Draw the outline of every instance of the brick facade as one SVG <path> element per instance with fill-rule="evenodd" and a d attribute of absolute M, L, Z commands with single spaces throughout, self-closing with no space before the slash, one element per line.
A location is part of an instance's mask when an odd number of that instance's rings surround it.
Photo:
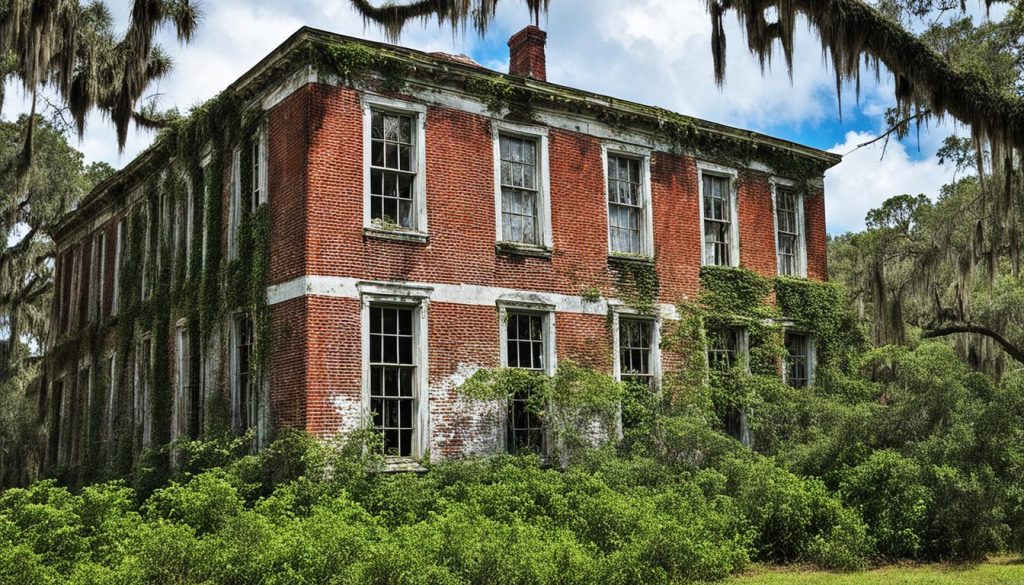
<path fill-rule="evenodd" d="M 426 354 L 416 368 L 427 368 L 427 388 L 416 388 L 417 401 L 426 401 L 427 424 L 420 456 L 455 457 L 501 449 L 503 431 L 494 424 L 497 407 L 465 403 L 456 392 L 457 385 L 476 368 L 502 366 L 500 305 L 505 302 L 554 306 L 555 355 L 610 373 L 615 368 L 608 302 L 619 297 L 615 269 L 610 265 L 605 150 L 637 147 L 635 139 L 616 140 L 553 111 L 531 126 L 546 133 L 552 246 L 538 254 L 521 254 L 496 246 L 495 125 L 500 116 L 458 98 L 413 89 L 386 97 L 425 106 L 425 165 L 416 180 L 426 180 L 426 233 L 403 239 L 365 229 L 364 86 L 313 78 L 295 85 L 265 111 L 267 186 L 269 194 L 269 353 L 264 368 L 269 428 L 297 427 L 325 437 L 357 428 L 365 421 L 365 306 L 378 296 L 398 303 L 412 289 L 411 305 L 426 313 Z M 697 295 L 703 254 L 699 157 L 652 141 L 640 145 L 649 162 L 649 193 L 654 255 L 650 261 L 660 283 L 657 301 L 668 319 L 671 305 Z M 98 321 L 108 327 L 101 349 L 89 359 L 98 364 L 116 345 L 116 319 L 110 319 L 114 290 L 116 225 L 132 205 L 127 198 L 78 220 L 81 226 L 58 235 L 54 318 L 60 334 L 85 327 L 86 306 L 78 306 L 78 321 L 71 324 L 69 307 L 88 298 L 85 285 L 74 299 L 74 268 L 88 276 L 91 238 L 98 229 L 107 234 L 103 314 Z M 763 165 L 735 168 L 739 264 L 769 277 L 777 274 L 772 175 Z M 231 324 L 224 323 L 203 352 L 202 381 L 207 410 L 218 396 L 234 409 Z M 819 187 L 804 195 L 803 226 L 807 278 L 827 279 L 824 196 Z M 67 380 L 85 355 L 66 352 L 53 356 L 47 369 L 50 381 Z M 222 237 L 227 248 L 230 190 L 224 191 L 219 202 L 223 207 Z M 543 80 L 543 41 L 538 71 L 537 54 L 522 72 Z M 675 356 L 664 356 L 664 365 L 675 363 Z M 175 372 L 173 351 L 166 358 Z M 133 356 L 122 356 L 128 369 Z"/>

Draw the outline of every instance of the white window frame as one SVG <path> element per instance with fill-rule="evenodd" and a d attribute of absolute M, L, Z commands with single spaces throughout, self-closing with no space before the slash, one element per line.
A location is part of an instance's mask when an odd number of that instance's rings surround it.
<path fill-rule="evenodd" d="M 508 344 L 507 325 L 509 312 L 532 314 L 542 316 L 542 328 L 544 348 L 544 374 L 548 376 L 554 376 L 557 370 L 556 331 L 556 323 L 557 315 L 555 305 L 515 300 L 509 300 L 499 299 L 497 303 L 499 332 L 500 366 L 504 368 L 509 367 L 508 360 Z M 509 452 L 508 435 L 508 407 L 502 407 L 500 411 L 500 446 L 502 452 Z M 549 426 L 545 425 L 543 429 L 543 448 L 542 457 L 550 454 L 552 447 L 552 439 Z"/>
<path fill-rule="evenodd" d="M 549 134 L 547 127 L 518 124 L 506 121 L 492 120 L 493 167 L 494 175 L 494 191 L 495 241 L 523 248 L 538 248 L 548 250 L 553 249 L 553 239 L 550 191 L 550 167 L 548 138 Z M 538 210 L 537 215 L 541 237 L 541 244 L 535 245 L 504 241 L 502 235 L 502 200 L 500 139 L 502 135 L 517 137 L 535 141 L 537 145 L 538 160 L 537 165 Z"/>
<path fill-rule="evenodd" d="M 414 339 L 413 348 L 413 360 L 416 368 L 414 393 L 415 399 L 415 425 L 410 457 L 388 457 L 389 461 L 397 463 L 420 460 L 430 451 L 429 412 L 429 304 L 431 287 L 369 283 L 360 283 L 357 287 L 360 293 L 361 311 L 361 403 L 363 419 L 372 425 L 371 400 L 370 333 L 371 306 L 389 306 L 413 310 Z"/>
<path fill-rule="evenodd" d="M 120 293 L 121 253 L 123 244 L 125 219 L 121 218 L 117 220 L 115 231 L 115 243 L 113 277 L 113 283 L 111 311 L 111 315 L 117 315 L 119 311 Z"/>
<path fill-rule="evenodd" d="M 239 211 L 241 194 L 241 171 L 240 167 L 241 157 L 241 148 L 237 146 L 232 149 L 231 180 L 231 184 L 229 202 L 229 216 L 227 240 L 228 248 L 228 259 L 233 260 L 237 259 L 239 250 L 237 241 L 240 224 L 240 215 Z"/>
<path fill-rule="evenodd" d="M 154 351 L 151 334 L 147 333 L 140 337 L 136 351 L 136 382 L 134 392 L 134 415 L 142 420 L 136 420 L 136 424 L 141 424 L 143 448 L 150 446 L 151 441 L 152 422 L 151 411 L 152 389 L 150 380 L 144 374 L 142 360 L 146 360 L 145 373 L 152 373 Z M 149 347 L 148 353 L 143 351 L 148 341 Z"/>
<path fill-rule="evenodd" d="M 105 364 L 107 368 L 107 406 L 105 416 L 105 436 L 109 441 L 113 436 L 113 426 L 115 418 L 114 414 L 116 403 L 117 373 L 117 356 L 116 351 L 112 351 L 107 357 Z"/>
<path fill-rule="evenodd" d="M 173 407 L 171 437 L 172 442 L 179 437 L 187 434 L 188 392 L 184 384 L 186 376 L 190 376 L 190 367 L 186 368 L 185 358 L 189 356 L 188 338 L 189 332 L 186 321 L 182 319 L 176 324 L 175 333 L 175 396 Z"/>
<path fill-rule="evenodd" d="M 106 271 L 107 245 L 107 237 L 106 226 L 97 233 L 96 238 L 98 242 L 97 259 L 97 267 L 96 272 L 97 276 L 96 285 L 95 313 L 97 322 L 103 318 L 103 312 L 104 300 L 106 289 L 105 285 Z"/>
<path fill-rule="evenodd" d="M 704 161 L 697 161 L 698 179 L 698 189 L 699 199 L 698 203 L 700 226 L 700 250 L 701 266 L 710 265 L 706 263 L 705 247 L 704 187 L 703 180 L 705 174 L 726 178 L 730 181 L 731 207 L 730 212 L 732 225 L 730 231 L 730 262 L 729 266 L 736 267 L 740 265 L 740 231 L 738 207 L 739 201 L 737 184 L 738 178 L 738 173 L 736 169 Z"/>
<path fill-rule="evenodd" d="M 404 232 L 424 236 L 429 234 L 427 206 L 427 168 L 426 145 L 426 126 L 427 108 L 425 104 L 390 98 L 364 92 L 361 97 L 361 104 L 363 115 L 363 228 L 371 232 Z M 415 119 L 415 160 L 416 178 L 414 183 L 413 204 L 414 208 L 413 213 L 414 226 L 410 228 L 400 228 L 385 230 L 373 223 L 371 216 L 371 160 L 372 114 L 374 110 L 410 116 Z"/>
<path fill-rule="evenodd" d="M 807 373 L 807 381 L 806 388 L 813 386 L 815 379 L 815 369 L 817 364 L 816 353 L 816 340 L 814 336 L 807 331 L 796 328 L 788 327 L 784 330 L 784 334 L 792 334 L 801 335 L 805 337 L 807 341 L 807 359 L 806 363 Z M 789 364 L 788 349 L 786 355 L 783 359 L 782 378 L 783 382 L 788 385 Z"/>
<path fill-rule="evenodd" d="M 734 359 L 739 360 L 744 360 L 744 371 L 749 374 L 750 373 L 749 352 L 749 328 L 742 326 L 725 326 L 721 329 L 732 329 L 738 331 L 738 346 L 735 353 Z M 709 369 L 713 367 L 710 361 L 709 351 L 711 350 L 710 345 L 704 350 L 705 363 Z"/>
<path fill-rule="evenodd" d="M 200 225 L 199 227 L 202 231 L 202 243 L 200 269 L 205 265 L 209 243 L 209 237 L 206 220 L 207 206 L 211 205 L 211 201 L 213 197 L 211 193 L 210 179 L 208 170 L 212 161 L 212 154 L 206 154 L 200 162 L 200 173 L 203 183 L 203 189 L 201 190 L 202 204 L 202 209 Z M 220 204 L 222 194 L 219 194 L 216 199 Z"/>
<path fill-rule="evenodd" d="M 606 233 L 609 255 L 624 255 L 624 253 L 613 251 L 610 234 L 610 216 L 608 212 L 608 191 L 609 181 L 608 170 L 609 156 L 613 156 L 637 160 L 641 161 L 642 211 L 643 216 L 641 226 L 641 255 L 651 258 L 655 256 L 655 249 L 653 233 L 653 210 L 651 176 L 651 149 L 630 144 L 606 142 L 602 144 L 602 169 L 604 181 L 604 195 L 607 226 Z"/>
<path fill-rule="evenodd" d="M 611 314 L 612 333 L 613 369 L 614 380 L 622 382 L 620 348 L 620 319 L 643 321 L 650 322 L 652 326 L 651 347 L 651 372 L 653 379 L 654 390 L 661 388 L 662 368 L 660 344 L 661 340 L 661 316 L 642 313 L 627 305 L 611 304 L 609 310 Z"/>
<path fill-rule="evenodd" d="M 773 176 L 770 180 L 772 200 L 773 234 L 776 251 L 776 266 L 778 275 L 782 275 L 779 247 L 778 211 L 777 213 L 778 193 L 780 187 L 793 193 L 797 207 L 796 212 L 796 220 L 798 228 L 797 261 L 797 274 L 788 276 L 803 278 L 807 277 L 806 229 L 805 212 L 805 196 L 804 191 L 795 189 L 796 184 L 794 181 Z"/>
<path fill-rule="evenodd" d="M 268 168 L 268 141 L 267 128 L 265 123 L 261 123 L 256 132 L 257 149 L 256 153 L 256 157 L 259 173 L 255 178 L 258 183 L 258 195 L 257 199 L 254 203 L 254 209 L 261 205 L 265 204 L 269 201 L 268 182 L 269 177 Z"/>

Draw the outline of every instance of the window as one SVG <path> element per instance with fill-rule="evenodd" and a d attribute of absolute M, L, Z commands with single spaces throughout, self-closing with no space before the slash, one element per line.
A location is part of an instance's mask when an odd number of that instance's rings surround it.
<path fill-rule="evenodd" d="M 609 231 L 609 249 L 611 253 L 617 253 L 639 255 L 650 255 L 650 245 L 647 235 L 649 229 L 647 213 L 648 199 L 645 174 L 646 160 L 607 153 L 607 184 Z"/>
<path fill-rule="evenodd" d="M 364 113 L 364 227 L 380 237 L 395 230 L 425 234 L 427 230 L 426 197 L 426 154 L 425 139 L 426 107 L 421 104 L 371 95 L 363 95 Z"/>
<path fill-rule="evenodd" d="M 105 417 L 105 436 L 109 441 L 113 436 L 113 428 L 115 417 L 114 413 L 116 404 L 116 389 L 118 372 L 116 368 L 116 353 L 111 353 L 107 360 L 106 368 L 107 380 L 107 401 Z"/>
<path fill-rule="evenodd" d="M 150 336 L 145 336 L 140 343 L 137 358 L 137 379 L 135 389 L 134 409 L 136 425 L 141 426 L 141 438 L 143 447 L 148 447 L 151 440 L 151 376 L 152 354 L 152 342 Z"/>
<path fill-rule="evenodd" d="M 237 432 L 241 433 L 257 426 L 259 405 L 258 400 L 256 375 L 252 368 L 251 355 L 254 342 L 254 332 L 252 320 L 248 314 L 237 314 L 233 320 L 233 360 L 232 364 L 233 376 L 233 421 Z"/>
<path fill-rule="evenodd" d="M 121 261 L 121 256 L 124 228 L 124 219 L 117 221 L 115 236 L 114 264 L 113 273 L 111 315 L 117 315 L 119 308 L 119 301 Z"/>
<path fill-rule="evenodd" d="M 140 298 L 144 300 L 149 298 L 150 263 L 151 235 L 151 214 L 147 203 L 146 211 L 144 215 L 144 245 L 141 270 L 141 289 Z"/>
<path fill-rule="evenodd" d="M 789 188 L 777 184 L 776 189 L 776 236 L 779 274 L 786 276 L 805 276 L 805 271 L 803 229 L 803 199 L 800 194 Z"/>
<path fill-rule="evenodd" d="M 414 229 L 415 185 L 417 178 L 415 133 L 416 123 L 413 115 L 373 110 L 371 114 L 370 202 L 371 220 L 375 225 L 392 226 Z"/>
<path fill-rule="evenodd" d="M 101 230 L 94 237 L 93 245 L 92 274 L 92 279 L 91 289 L 92 293 L 90 311 L 92 318 L 98 321 L 103 318 L 103 307 L 105 287 L 106 241 L 106 232 Z"/>
<path fill-rule="evenodd" d="M 654 388 L 655 378 L 654 340 L 655 336 L 654 327 L 655 321 L 648 319 L 618 318 L 619 380 L 637 382 L 650 388 Z"/>
<path fill-rule="evenodd" d="M 172 440 L 181 435 L 190 436 L 193 428 L 191 417 L 191 379 L 190 356 L 189 333 L 187 328 L 179 326 L 177 330 L 176 341 L 176 377 L 177 385 L 175 397 L 175 408 L 176 418 L 172 434 Z"/>
<path fill-rule="evenodd" d="M 786 362 L 786 381 L 791 387 L 800 388 L 808 386 L 811 382 L 812 377 L 811 373 L 813 362 L 813 353 L 811 339 L 807 334 L 787 331 L 785 335 L 785 344 L 788 356 Z"/>
<path fill-rule="evenodd" d="M 59 464 L 60 460 L 63 428 L 62 421 L 64 405 L 64 379 L 60 378 L 53 383 L 51 389 L 50 412 L 49 455 L 49 461 L 53 463 Z"/>
<path fill-rule="evenodd" d="M 369 352 L 370 384 L 369 403 L 374 430 L 382 435 L 384 454 L 391 457 L 411 457 L 414 453 L 416 422 L 417 370 L 415 344 L 415 308 L 407 306 L 391 306 L 371 305 L 369 315 Z"/>
<path fill-rule="evenodd" d="M 530 370 L 539 374 L 546 374 L 552 371 L 553 365 L 549 364 L 548 353 L 549 335 L 547 329 L 547 322 L 552 316 L 548 313 L 507 310 L 504 315 L 505 367 Z M 544 428 L 544 421 L 537 412 L 536 397 L 532 388 L 521 388 L 511 397 L 508 408 L 507 429 L 507 444 L 509 452 L 517 454 L 532 452 L 537 453 L 545 453 Z"/>
<path fill-rule="evenodd" d="M 549 183 L 547 155 L 547 131 L 543 128 L 536 128 L 503 122 L 492 122 L 495 128 L 494 143 L 495 177 L 496 238 L 500 242 L 531 248 L 550 248 L 552 244 L 550 226 Z"/>
<path fill-rule="evenodd" d="M 738 266 L 738 241 L 736 199 L 732 184 L 735 175 L 733 171 L 704 163 L 699 163 L 700 179 L 703 252 L 703 265 Z"/>
<path fill-rule="evenodd" d="M 79 369 L 77 382 L 74 392 L 74 399 L 69 417 L 72 431 L 69 438 L 69 463 L 74 464 L 81 463 L 83 452 L 86 447 L 85 441 L 89 434 L 92 393 L 91 367 L 84 366 Z"/>
<path fill-rule="evenodd" d="M 707 356 L 709 367 L 718 371 L 725 371 L 731 368 L 737 363 L 737 359 L 745 350 L 745 335 L 743 330 L 739 328 L 724 328 L 707 331 Z"/>

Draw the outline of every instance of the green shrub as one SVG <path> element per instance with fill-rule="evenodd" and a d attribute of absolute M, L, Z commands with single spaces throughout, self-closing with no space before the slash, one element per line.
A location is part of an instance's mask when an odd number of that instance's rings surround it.
<path fill-rule="evenodd" d="M 217 470 L 211 470 L 198 475 L 185 484 L 173 482 L 167 487 L 156 490 L 143 506 L 145 516 L 151 520 L 166 520 L 187 525 L 201 535 L 218 531 L 232 518 L 238 515 L 243 507 L 243 501 L 225 473 Z"/>

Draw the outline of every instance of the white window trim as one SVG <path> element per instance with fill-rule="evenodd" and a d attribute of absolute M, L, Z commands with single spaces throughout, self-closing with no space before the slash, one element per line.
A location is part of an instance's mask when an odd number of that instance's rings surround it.
<path fill-rule="evenodd" d="M 211 192 L 208 168 L 212 160 L 212 154 L 206 154 L 203 158 L 200 164 L 200 175 L 202 178 L 203 188 L 201 194 L 201 206 L 200 227 L 202 236 L 201 253 L 200 270 L 205 265 L 208 248 L 208 242 L 209 236 L 206 223 L 207 206 L 211 205 L 211 199 L 213 199 Z M 220 202 L 220 196 L 216 199 Z"/>
<path fill-rule="evenodd" d="M 363 113 L 363 226 L 365 230 L 381 230 L 371 220 L 371 163 L 372 113 L 375 110 L 414 116 L 416 120 L 415 130 L 416 134 L 415 153 L 416 177 L 413 198 L 415 226 L 411 229 L 405 228 L 390 231 L 409 232 L 421 235 L 429 235 L 427 204 L 426 122 L 427 105 L 365 93 L 361 97 L 361 105 Z"/>
<path fill-rule="evenodd" d="M 777 274 L 781 276 L 781 264 L 779 254 L 777 200 L 778 187 L 790 189 L 795 195 L 797 207 L 797 224 L 799 228 L 797 259 L 797 273 L 794 277 L 807 278 L 806 230 L 805 211 L 805 199 L 804 192 L 795 188 L 796 183 L 794 181 L 778 177 L 771 177 L 770 181 L 772 201 L 773 235 L 776 251 L 776 262 Z"/>
<path fill-rule="evenodd" d="M 229 203 L 228 246 L 228 260 L 236 260 L 238 256 L 238 245 L 237 241 L 240 222 L 240 215 L 239 211 L 241 192 L 241 171 L 240 167 L 241 157 L 241 150 L 237 145 L 232 151 L 231 178 L 231 183 Z"/>
<path fill-rule="evenodd" d="M 413 434 L 413 443 L 410 457 L 389 457 L 389 461 L 402 462 L 421 459 L 430 451 L 429 408 L 429 333 L 428 329 L 430 288 L 422 287 L 368 283 L 359 283 L 361 306 L 361 404 L 364 421 L 373 421 L 370 409 L 370 313 L 371 305 L 395 306 L 414 310 L 414 335 L 413 358 L 416 365 L 415 390 L 416 427 Z"/>
<path fill-rule="evenodd" d="M 257 202 L 257 206 L 267 204 L 269 200 L 269 193 L 268 189 L 269 185 L 268 152 L 268 134 L 266 122 L 261 123 L 257 131 L 258 149 L 257 155 L 259 158 L 259 175 L 257 179 L 259 182 L 259 197 Z"/>
<path fill-rule="evenodd" d="M 188 397 L 185 392 L 184 383 L 185 377 L 191 373 L 184 370 L 184 355 L 189 351 L 188 344 L 184 343 L 189 333 L 186 321 L 183 319 L 178 321 L 175 330 L 175 397 L 172 408 L 172 417 L 171 442 L 186 433 L 187 427 L 186 413 L 189 411 L 186 403 Z"/>
<path fill-rule="evenodd" d="M 551 211 L 548 132 L 548 128 L 514 123 L 492 119 L 493 166 L 494 176 L 494 190 L 495 242 L 506 243 L 502 237 L 502 196 L 500 154 L 500 135 L 506 135 L 535 140 L 537 144 L 538 159 L 538 220 L 541 231 L 541 245 L 524 244 L 520 242 L 506 242 L 509 244 L 525 248 L 539 248 L 549 250 L 553 248 L 553 237 Z"/>
<path fill-rule="evenodd" d="M 117 356 L 116 351 L 112 351 L 104 362 L 104 364 L 107 368 L 107 407 L 105 415 L 105 436 L 109 441 L 113 436 L 113 425 L 115 418 L 114 414 L 116 403 L 117 373 Z"/>
<path fill-rule="evenodd" d="M 738 191 L 737 187 L 738 173 L 736 169 L 704 161 L 696 161 L 698 172 L 698 190 L 699 198 L 698 202 L 700 231 L 700 250 L 701 266 L 707 265 L 705 255 L 704 201 L 703 178 L 705 174 L 730 178 L 731 212 L 732 229 L 730 231 L 731 238 L 730 247 L 730 266 L 737 268 L 740 264 L 740 248 L 738 202 Z"/>
<path fill-rule="evenodd" d="M 813 386 L 815 379 L 815 371 L 817 363 L 817 357 L 816 352 L 817 346 L 815 336 L 808 332 L 799 328 L 787 327 L 784 332 L 802 335 L 806 337 L 808 346 L 807 349 L 808 353 L 807 360 L 807 387 Z M 789 368 L 788 351 L 783 359 L 782 381 L 788 385 L 788 372 Z"/>
<path fill-rule="evenodd" d="M 648 257 L 653 258 L 655 254 L 653 231 L 653 208 L 651 186 L 651 148 L 621 143 L 604 142 L 602 146 L 605 209 L 606 215 L 606 237 L 608 241 L 608 255 L 622 254 L 611 249 L 610 226 L 610 217 L 608 217 L 608 187 L 609 183 L 608 170 L 608 159 L 610 155 L 641 160 L 641 166 L 643 197 L 642 207 L 643 215 L 643 221 L 641 237 L 642 255 Z"/>
<path fill-rule="evenodd" d="M 123 244 L 125 220 L 122 218 L 117 221 L 115 230 L 115 243 L 112 291 L 111 315 L 117 315 L 119 311 L 120 293 L 121 251 Z"/>
<path fill-rule="evenodd" d="M 648 321 L 652 323 L 651 354 L 651 367 L 655 389 L 661 388 L 662 372 L 661 351 L 660 347 L 661 337 L 661 315 L 651 315 L 640 312 L 633 308 L 626 305 L 610 304 L 609 309 L 612 319 L 613 376 L 616 381 L 622 381 L 619 328 L 620 318 Z"/>

